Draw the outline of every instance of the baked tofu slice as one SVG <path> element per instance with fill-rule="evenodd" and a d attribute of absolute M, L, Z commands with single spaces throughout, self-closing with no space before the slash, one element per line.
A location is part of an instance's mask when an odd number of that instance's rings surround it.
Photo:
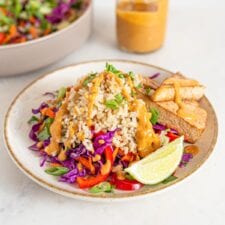
<path fill-rule="evenodd" d="M 180 97 L 185 100 L 194 100 L 199 101 L 203 96 L 205 87 L 199 84 L 199 82 L 194 80 L 189 79 L 185 79 L 185 78 L 178 74 L 176 74 L 163 81 L 160 87 L 156 89 L 156 90 L 152 96 L 152 100 L 156 102 L 163 101 L 170 101 L 174 100 L 175 96 L 175 92 L 174 85 L 175 81 L 180 87 L 179 89 L 180 91 Z"/>
<path fill-rule="evenodd" d="M 194 106 L 194 110 L 195 109 L 197 114 L 196 119 L 196 123 L 191 123 L 180 117 L 176 114 L 177 105 L 173 101 L 172 103 L 168 102 L 160 103 L 152 101 L 148 96 L 141 94 L 138 96 L 143 99 L 146 103 L 149 108 L 155 108 L 159 113 L 158 123 L 162 124 L 169 128 L 171 128 L 177 130 L 179 134 L 184 135 L 186 141 L 190 143 L 195 143 L 200 137 L 204 130 L 206 125 L 207 115 L 206 111 L 203 109 L 199 107 Z"/>
<path fill-rule="evenodd" d="M 200 130 L 204 130 L 206 126 L 207 114 L 207 113 L 203 108 L 199 107 L 197 102 L 193 101 L 184 101 L 186 109 L 187 107 L 189 112 L 190 111 L 194 117 L 192 115 L 192 117 L 191 121 L 188 117 L 186 118 L 181 118 L 191 125 Z M 173 101 L 169 101 L 167 102 L 158 102 L 158 105 L 163 108 L 176 115 L 177 115 L 177 112 L 179 109 L 178 105 L 174 102 Z"/>

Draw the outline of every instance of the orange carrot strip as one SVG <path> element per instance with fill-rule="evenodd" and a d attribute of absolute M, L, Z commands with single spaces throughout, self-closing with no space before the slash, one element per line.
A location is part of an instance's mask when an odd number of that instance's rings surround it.
<path fill-rule="evenodd" d="M 32 36 L 34 39 L 38 37 L 38 33 L 36 28 L 32 26 L 31 26 L 29 30 L 29 32 Z"/>
<path fill-rule="evenodd" d="M 44 108 L 41 110 L 41 114 L 45 116 L 47 116 L 51 118 L 54 118 L 55 116 L 55 112 L 50 108 Z"/>
<path fill-rule="evenodd" d="M 31 16 L 29 19 L 29 20 L 33 25 L 36 21 L 36 20 L 34 16 Z"/>
<path fill-rule="evenodd" d="M 82 165 L 90 170 L 93 175 L 95 172 L 95 168 L 92 163 L 91 158 L 86 159 L 85 157 L 79 157 L 78 160 Z"/>
<path fill-rule="evenodd" d="M 113 152 L 113 161 L 114 161 L 119 151 L 119 149 L 120 148 L 116 147 Z"/>
<path fill-rule="evenodd" d="M 53 167 L 61 167 L 62 165 L 58 163 L 50 163 L 50 166 Z"/>
<path fill-rule="evenodd" d="M 122 157 L 122 161 L 132 162 L 134 159 L 134 154 L 130 152 L 129 153 L 125 155 Z"/>

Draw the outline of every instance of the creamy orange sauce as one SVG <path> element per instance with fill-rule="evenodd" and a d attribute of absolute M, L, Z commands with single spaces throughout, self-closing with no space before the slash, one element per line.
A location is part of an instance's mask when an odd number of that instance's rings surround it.
<path fill-rule="evenodd" d="M 198 146 L 194 145 L 187 145 L 189 146 L 185 146 L 184 151 L 185 153 L 189 153 L 193 155 L 196 155 L 199 151 L 199 150 Z"/>
<path fill-rule="evenodd" d="M 153 51 L 161 47 L 164 40 L 166 24 L 168 4 L 168 0 L 143 1 L 145 0 L 124 1 L 120 0 L 118 4 L 116 9 L 117 21 L 117 37 L 119 45 L 122 49 L 134 52 L 141 53 Z"/>
<path fill-rule="evenodd" d="M 60 150 L 59 143 L 61 139 L 62 125 L 62 121 L 63 117 L 67 112 L 67 102 L 65 102 L 60 108 L 56 114 L 54 121 L 51 126 L 50 128 L 51 140 L 50 144 L 45 148 L 45 152 L 49 155 L 56 155 L 58 154 Z"/>
<path fill-rule="evenodd" d="M 63 161 L 65 161 L 67 159 L 66 150 L 61 150 L 58 156 L 58 160 Z"/>
<path fill-rule="evenodd" d="M 196 120 L 196 116 L 193 112 L 193 111 L 190 107 L 185 105 L 185 104 L 182 100 L 180 93 L 180 84 L 176 81 L 174 81 L 174 82 L 175 98 L 174 100 L 175 102 L 178 106 L 179 107 L 177 111 L 177 115 L 189 122 L 191 123 L 192 122 Z"/>
<path fill-rule="evenodd" d="M 98 92 L 100 85 L 103 80 L 104 76 L 102 73 L 101 75 L 93 79 L 92 84 L 93 82 L 93 86 L 91 87 L 90 94 L 88 100 L 89 100 L 88 105 L 88 112 L 87 125 L 90 127 L 92 125 L 92 121 L 91 117 L 94 106 L 94 103 L 96 98 L 98 94 Z"/>
<path fill-rule="evenodd" d="M 147 155 L 155 150 L 160 147 L 160 142 L 159 137 L 155 134 L 150 121 L 151 115 L 152 114 L 148 112 L 144 102 L 140 100 L 135 100 L 132 106 L 132 109 L 137 112 L 137 114 L 138 124 L 136 134 L 136 139 L 138 150 L 140 156 L 143 157 Z"/>

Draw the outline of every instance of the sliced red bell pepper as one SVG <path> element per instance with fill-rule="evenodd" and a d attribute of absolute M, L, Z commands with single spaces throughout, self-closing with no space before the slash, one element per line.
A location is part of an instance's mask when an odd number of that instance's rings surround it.
<path fill-rule="evenodd" d="M 169 138 L 169 142 L 171 142 L 176 139 L 179 138 L 179 135 L 175 134 L 171 132 L 169 132 L 165 135 Z"/>
<path fill-rule="evenodd" d="M 109 174 L 111 171 L 113 163 L 113 150 L 111 146 L 107 146 L 104 151 L 105 156 L 105 160 L 106 160 L 104 165 L 102 167 L 100 171 L 102 175 Z"/>
<path fill-rule="evenodd" d="M 100 174 L 96 176 L 92 176 L 87 178 L 79 177 L 77 178 L 77 182 L 80 188 L 89 188 L 102 182 L 106 180 L 108 176 L 108 174 L 106 175 L 102 175 Z"/>
<path fill-rule="evenodd" d="M 95 176 L 90 176 L 86 178 L 80 177 L 77 178 L 77 182 L 80 188 L 89 188 L 101 182 L 106 180 L 108 177 L 111 171 L 113 163 L 113 151 L 111 146 L 107 146 L 104 151 L 106 161 L 104 165 L 102 167 L 99 175 Z"/>
<path fill-rule="evenodd" d="M 137 190 L 141 188 L 144 185 L 139 182 L 135 180 L 131 180 L 125 179 L 122 180 L 118 179 L 116 174 L 114 174 L 112 175 L 112 179 L 111 183 L 116 187 L 114 188 L 121 190 L 126 190 L 128 191 Z"/>
<path fill-rule="evenodd" d="M 5 34 L 0 32 L 0 45 L 4 43 L 4 40 L 6 36 Z"/>

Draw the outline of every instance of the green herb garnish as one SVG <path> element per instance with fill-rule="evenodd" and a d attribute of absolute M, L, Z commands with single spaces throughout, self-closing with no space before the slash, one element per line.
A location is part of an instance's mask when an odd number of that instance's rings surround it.
<path fill-rule="evenodd" d="M 54 176 L 58 176 L 66 174 L 69 170 L 68 168 L 64 167 L 51 167 L 45 170 L 46 173 Z"/>
<path fill-rule="evenodd" d="M 128 71 L 128 75 L 133 81 L 135 77 L 135 75 L 131 70 L 129 73 Z"/>
<path fill-rule="evenodd" d="M 115 101 L 119 104 L 121 104 L 122 103 L 124 99 L 122 95 L 120 93 L 116 95 L 115 96 Z"/>
<path fill-rule="evenodd" d="M 117 102 L 115 102 L 117 101 L 113 99 L 111 100 L 107 100 L 105 103 L 106 107 L 109 108 L 114 109 L 112 110 L 118 109 L 119 106 Z"/>
<path fill-rule="evenodd" d="M 92 193 L 100 193 L 105 192 L 109 193 L 112 192 L 113 188 L 111 184 L 108 182 L 101 182 L 101 183 L 96 185 L 89 189 L 89 192 Z"/>
<path fill-rule="evenodd" d="M 35 116 L 33 116 L 29 119 L 28 124 L 31 124 L 40 120 Z"/>
<path fill-rule="evenodd" d="M 123 72 L 122 74 L 121 71 L 117 70 L 112 64 L 106 63 L 106 67 L 105 70 L 114 74 L 120 78 L 124 78 Z"/>
<path fill-rule="evenodd" d="M 159 115 L 159 111 L 158 113 L 157 109 L 153 108 L 151 108 L 150 111 L 152 115 L 150 120 L 153 125 L 155 125 L 157 123 Z"/>
<path fill-rule="evenodd" d="M 83 86 L 87 86 L 89 82 L 90 82 L 96 77 L 97 73 L 91 73 L 83 82 Z"/>
<path fill-rule="evenodd" d="M 173 181 L 177 179 L 177 177 L 173 175 L 170 176 L 163 181 L 161 182 L 164 184 L 166 184 Z"/>
<path fill-rule="evenodd" d="M 124 99 L 122 95 L 120 93 L 116 95 L 115 94 L 115 98 L 110 100 L 107 100 L 105 103 L 106 107 L 110 108 L 114 110 L 119 108 L 119 107 L 122 103 Z"/>
<path fill-rule="evenodd" d="M 58 91 L 57 95 L 57 99 L 60 100 L 64 98 L 66 93 L 66 89 L 67 90 L 65 87 L 61 87 Z"/>
<path fill-rule="evenodd" d="M 50 132 L 50 127 L 54 120 L 53 118 L 48 118 L 44 121 L 44 125 L 45 125 L 42 131 L 40 133 L 39 132 L 37 136 L 40 141 L 43 141 L 48 139 L 48 137 L 49 139 L 51 135 Z"/>
<path fill-rule="evenodd" d="M 142 84 L 140 83 L 135 87 L 138 89 L 142 88 Z"/>
<path fill-rule="evenodd" d="M 144 89 L 146 90 L 146 94 L 149 95 L 150 95 L 151 91 L 151 90 L 150 86 L 149 88 Z"/>
<path fill-rule="evenodd" d="M 136 92 L 132 90 L 131 91 L 131 96 L 134 97 L 136 96 Z"/>
<path fill-rule="evenodd" d="M 50 136 L 50 135 L 49 131 L 47 127 L 44 127 L 42 131 L 37 135 L 38 139 L 41 141 L 47 140 Z"/>

